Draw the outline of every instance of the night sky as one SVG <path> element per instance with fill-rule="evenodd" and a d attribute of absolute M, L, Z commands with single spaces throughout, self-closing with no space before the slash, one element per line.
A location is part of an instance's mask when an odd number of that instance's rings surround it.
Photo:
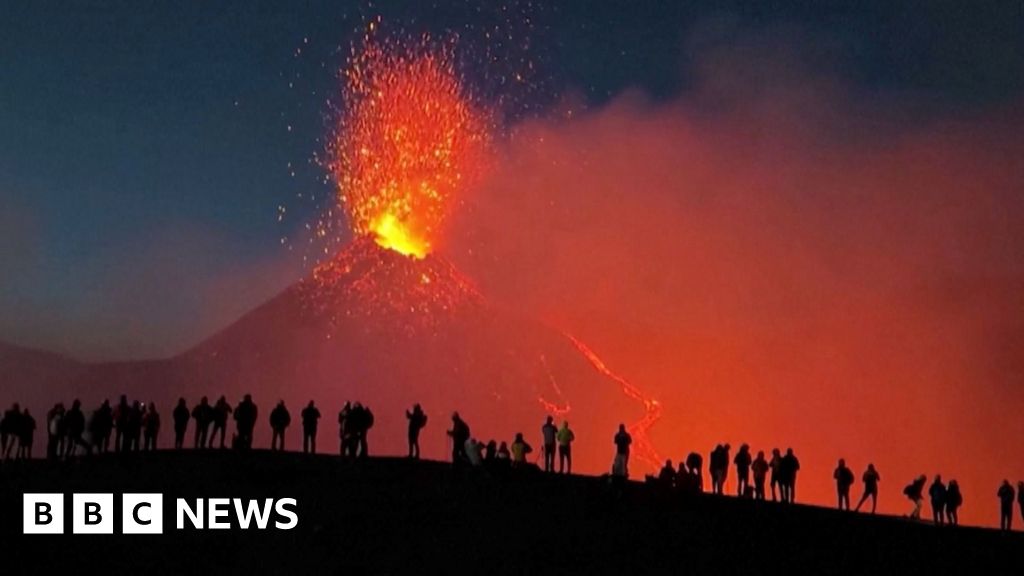
<path fill-rule="evenodd" d="M 851 100 L 866 107 L 882 101 L 899 123 L 928 123 L 947 118 L 968 118 L 1016 106 L 1024 89 L 1024 7 L 1020 1 L 991 2 L 801 1 L 785 2 L 569 1 L 556 8 L 530 4 L 383 2 L 377 7 L 346 2 L 37 2 L 0 2 L 0 339 L 92 359 L 151 357 L 176 353 L 192 345 L 300 277 L 317 251 L 304 240 L 304 227 L 324 205 L 330 189 L 312 158 L 323 149 L 328 99 L 337 96 L 337 72 L 365 18 L 376 14 L 414 33 L 456 31 L 466 39 L 466 80 L 488 98 L 500 93 L 508 72 L 531 60 L 537 68 L 528 88 L 507 89 L 515 98 L 504 108 L 512 122 L 543 114 L 568 98 L 596 110 L 628 91 L 639 91 L 656 103 L 688 98 L 703 82 L 708 53 L 778 55 L 779 68 L 838 80 Z M 507 47 L 486 47 L 483 33 L 493 24 L 514 38 Z M 488 69 L 471 61 L 491 49 L 512 56 Z"/>

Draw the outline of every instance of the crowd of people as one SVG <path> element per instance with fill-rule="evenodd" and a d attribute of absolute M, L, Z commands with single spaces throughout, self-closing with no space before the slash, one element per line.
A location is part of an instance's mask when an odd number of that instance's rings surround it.
<path fill-rule="evenodd" d="M 157 449 L 162 419 L 155 403 L 129 402 L 124 394 L 114 407 L 105 399 L 87 418 L 79 400 L 73 400 L 69 409 L 58 401 L 46 415 L 46 458 L 63 459 L 95 453 L 148 451 Z M 769 460 L 763 450 L 752 456 L 750 446 L 744 443 L 730 461 L 730 443 L 716 445 L 709 455 L 711 494 L 724 495 L 731 463 L 736 468 L 736 493 L 738 497 L 764 501 L 770 488 L 771 500 L 789 504 L 796 501 L 796 480 L 801 465 L 791 447 L 783 454 L 775 447 Z M 229 445 L 236 450 L 251 449 L 259 411 L 249 394 L 233 407 L 223 395 L 212 406 L 206 396 L 190 409 L 186 400 L 181 397 L 172 412 L 175 449 L 183 449 L 189 425 L 193 425 L 193 449 L 226 448 L 228 418 L 233 418 L 236 428 Z M 535 452 L 521 431 L 515 434 L 512 444 L 492 439 L 484 442 L 472 436 L 469 425 L 454 411 L 447 434 L 454 466 L 520 468 L 537 465 L 529 456 Z M 919 520 L 926 494 L 930 502 L 933 522 L 937 525 L 959 525 L 958 511 L 964 502 L 958 481 L 952 479 L 947 483 L 937 474 L 929 486 L 923 473 L 907 485 L 902 492 L 913 503 L 908 518 Z M 37 421 L 30 411 L 15 403 L 0 417 L 0 459 L 32 459 Z M 344 458 L 366 458 L 369 454 L 368 433 L 375 423 L 372 410 L 358 402 L 346 402 L 338 414 L 339 452 Z M 539 429 L 544 472 L 572 474 L 572 447 L 577 437 L 566 420 L 559 425 L 549 415 Z M 704 493 L 703 456 L 693 451 L 674 468 L 672 460 L 667 460 L 657 476 L 647 476 L 647 481 L 681 493 Z M 1000 528 L 1011 531 L 1015 502 L 1024 521 L 1024 482 L 1018 482 L 1016 488 L 1006 479 L 996 493 L 1000 506 Z M 629 477 L 629 457 L 633 438 L 623 424 L 613 437 L 614 455 L 609 478 L 620 483 Z M 270 411 L 271 450 L 284 450 L 286 433 L 292 417 L 283 399 Z M 408 422 L 408 458 L 420 459 L 419 437 L 429 419 L 419 403 L 404 413 Z M 304 453 L 316 453 L 318 426 L 322 414 L 311 399 L 301 411 Z M 850 491 L 857 477 L 841 458 L 833 472 L 839 509 L 850 511 Z M 873 464 L 868 464 L 861 476 L 864 491 L 854 511 L 858 511 L 870 498 L 872 515 L 876 510 L 881 477 Z"/>

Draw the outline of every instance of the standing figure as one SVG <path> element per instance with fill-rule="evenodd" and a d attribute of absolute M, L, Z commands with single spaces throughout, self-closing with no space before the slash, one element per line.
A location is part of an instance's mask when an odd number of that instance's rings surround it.
<path fill-rule="evenodd" d="M 1024 481 L 1019 481 L 1017 487 L 1017 500 L 1020 512 L 1022 518 L 1022 522 L 1024 522 Z"/>
<path fill-rule="evenodd" d="M 703 471 L 702 473 L 703 458 L 701 454 L 697 452 L 691 452 L 686 459 L 686 464 L 692 477 L 690 482 L 691 490 L 697 493 L 703 493 Z"/>
<path fill-rule="evenodd" d="M 374 415 L 368 406 L 364 406 L 357 402 L 353 406 L 351 417 L 355 434 L 353 451 L 356 451 L 353 455 L 363 458 L 368 457 L 368 432 L 374 423 Z"/>
<path fill-rule="evenodd" d="M 408 422 L 407 436 L 408 444 L 408 458 L 419 459 L 420 455 L 419 436 L 421 431 L 425 426 L 427 422 L 427 416 L 423 411 L 420 404 L 416 403 L 413 407 L 411 411 L 407 410 L 406 415 Z"/>
<path fill-rule="evenodd" d="M 850 496 L 849 498 L 850 488 L 855 480 L 854 475 L 851 470 L 847 467 L 844 459 L 840 459 L 833 475 L 837 487 L 838 505 L 839 510 L 850 510 Z"/>
<path fill-rule="evenodd" d="M 251 450 L 253 443 L 255 425 L 258 419 L 258 406 L 253 402 L 250 394 L 246 394 L 243 399 L 235 408 L 233 417 L 236 422 L 236 432 L 235 447 L 240 450 Z"/>
<path fill-rule="evenodd" d="M 750 468 L 752 461 L 748 444 L 742 444 L 733 461 L 737 470 L 737 494 L 742 497 L 747 495 L 749 487 L 749 478 Z"/>
<path fill-rule="evenodd" d="M 963 498 L 957 481 L 951 479 L 947 487 L 945 502 L 946 508 L 946 515 L 948 523 L 953 526 L 958 526 L 958 509 L 963 503 Z"/>
<path fill-rule="evenodd" d="M 557 431 L 556 440 L 558 445 L 559 461 L 559 473 L 572 474 L 572 444 L 575 439 L 574 433 L 569 427 L 568 421 L 563 421 L 561 428 Z"/>
<path fill-rule="evenodd" d="M 52 459 L 59 459 L 63 454 L 63 446 L 66 427 L 64 420 L 65 409 L 62 403 L 58 402 L 47 414 L 47 430 L 48 434 L 47 451 L 47 458 Z"/>
<path fill-rule="evenodd" d="M 931 505 L 933 513 L 933 522 L 937 525 L 942 525 L 945 521 L 945 516 L 947 492 L 947 488 L 943 483 L 940 475 L 936 475 L 933 482 L 930 486 L 928 491 L 930 498 Z"/>
<path fill-rule="evenodd" d="M 174 412 L 170 415 L 174 422 L 174 449 L 180 451 L 185 442 L 185 431 L 188 427 L 188 419 L 191 417 L 188 411 L 188 407 L 185 403 L 185 399 L 179 397 L 178 405 L 174 407 Z"/>
<path fill-rule="evenodd" d="M 192 416 L 195 421 L 194 446 L 195 449 L 204 448 L 208 447 L 208 431 L 213 418 L 213 411 L 208 402 L 208 398 L 204 395 L 201 399 L 200 404 L 193 408 Z"/>
<path fill-rule="evenodd" d="M 772 452 L 772 457 L 769 463 L 771 473 L 770 476 L 770 486 L 772 494 L 772 500 L 773 502 L 777 501 L 777 487 L 781 494 L 781 486 L 780 482 L 781 478 L 781 471 L 782 457 L 779 449 L 775 448 Z"/>
<path fill-rule="evenodd" d="M 547 416 L 546 420 L 541 429 L 543 443 L 544 471 L 549 472 L 554 472 L 557 429 L 552 416 Z"/>
<path fill-rule="evenodd" d="M 709 467 L 712 478 L 712 493 L 720 495 L 724 494 L 724 488 L 727 477 L 730 460 L 729 453 L 731 446 L 727 443 L 717 445 L 710 455 L 710 463 Z"/>
<path fill-rule="evenodd" d="M 1000 503 L 1000 530 L 1009 531 L 1012 529 L 1013 508 L 1015 497 L 1015 490 L 1008 480 L 1004 481 L 997 493 Z"/>
<path fill-rule="evenodd" d="M 751 464 L 751 469 L 753 473 L 754 485 L 754 495 L 755 499 L 765 501 L 765 489 L 766 479 L 769 468 L 769 464 L 763 451 L 759 451 L 757 456 Z"/>
<path fill-rule="evenodd" d="M 178 404 L 173 411 L 172 416 L 174 427 L 175 436 L 174 447 L 179 450 L 183 448 L 183 445 L 188 423 L 190 419 L 190 412 L 184 398 L 179 398 Z"/>
<path fill-rule="evenodd" d="M 280 400 L 278 405 L 271 411 L 269 418 L 269 422 L 272 429 L 272 437 L 271 450 L 284 450 L 285 429 L 290 425 L 291 418 L 283 400 Z"/>
<path fill-rule="evenodd" d="M 313 400 L 310 400 L 306 408 L 302 410 L 301 414 L 303 429 L 303 452 L 316 454 L 316 442 L 318 422 L 321 417 L 321 413 L 315 405 Z"/>
<path fill-rule="evenodd" d="M 452 464 L 458 466 L 465 463 L 467 458 L 465 451 L 465 443 L 470 437 L 470 428 L 460 417 L 458 412 L 452 413 L 452 429 L 446 432 L 452 441 Z"/>
<path fill-rule="evenodd" d="M 128 425 L 130 407 L 128 403 L 126 395 L 121 395 L 118 405 L 114 408 L 113 415 L 113 419 L 115 430 L 114 448 L 116 453 L 124 450 L 127 443 L 125 436 L 125 431 Z"/>
<path fill-rule="evenodd" d="M 34 418 L 30 413 L 28 408 L 25 408 L 22 414 L 18 441 L 19 445 L 17 453 L 17 458 L 22 459 L 30 459 L 32 456 L 32 448 L 34 440 L 34 434 L 37 426 Z"/>
<path fill-rule="evenodd" d="M 134 401 L 128 411 L 124 440 L 126 444 L 125 451 L 139 451 L 141 443 L 142 430 L 143 426 L 143 408 L 139 401 Z"/>
<path fill-rule="evenodd" d="M 623 479 L 628 478 L 628 467 L 630 451 L 630 447 L 632 442 L 632 437 L 627 431 L 624 424 L 620 424 L 618 430 L 613 440 L 616 447 L 616 454 L 613 462 L 612 475 Z"/>
<path fill-rule="evenodd" d="M 790 503 L 795 503 L 796 485 L 797 474 L 800 469 L 800 464 L 792 448 L 788 448 L 785 456 L 782 457 L 781 466 L 782 476 L 781 483 L 783 490 L 783 502 Z"/>
<path fill-rule="evenodd" d="M 228 418 L 233 411 L 230 405 L 222 395 L 213 407 L 211 414 L 211 418 L 213 426 L 207 447 L 212 448 L 219 432 L 220 436 L 219 445 L 222 450 L 225 446 L 226 427 Z"/>
<path fill-rule="evenodd" d="M 346 401 L 338 415 L 340 454 L 343 458 L 349 455 L 350 438 L 349 440 L 351 424 L 350 422 L 351 406 L 350 402 Z"/>
<path fill-rule="evenodd" d="M 869 464 L 862 477 L 862 481 L 864 485 L 864 492 L 855 510 L 859 511 L 864 502 L 870 497 L 872 501 L 871 513 L 874 514 L 876 510 L 878 494 L 878 485 L 880 477 L 873 464 Z"/>
<path fill-rule="evenodd" d="M 512 466 L 516 468 L 525 466 L 527 462 L 527 457 L 533 450 L 531 446 L 525 441 L 521 432 L 520 433 L 516 433 L 514 441 L 511 446 L 512 462 Z"/>
<path fill-rule="evenodd" d="M 93 448 L 84 440 L 83 436 L 85 429 L 85 418 L 81 408 L 81 402 L 77 399 L 74 400 L 71 408 L 65 416 L 68 439 L 65 448 L 65 457 L 72 457 L 75 453 L 78 446 L 82 447 L 87 454 L 91 454 Z"/>
<path fill-rule="evenodd" d="M 154 403 L 150 403 L 142 420 L 143 433 L 144 437 L 143 442 L 143 450 L 156 450 L 157 444 L 157 440 L 161 423 L 159 414 Z"/>
<path fill-rule="evenodd" d="M 101 405 L 92 415 L 89 426 L 92 437 L 93 444 L 99 453 L 106 453 L 109 449 L 110 438 L 114 424 L 113 410 L 108 400 L 105 399 Z"/>
<path fill-rule="evenodd" d="M 21 417 L 21 410 L 18 403 L 14 403 L 11 408 L 4 412 L 2 419 L 0 419 L 0 458 L 7 459 L 17 442 L 17 430 L 19 426 L 19 421 Z"/>

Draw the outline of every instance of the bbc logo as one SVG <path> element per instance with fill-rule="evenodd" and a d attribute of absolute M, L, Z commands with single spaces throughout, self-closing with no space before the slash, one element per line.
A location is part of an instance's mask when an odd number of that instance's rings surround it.
<path fill-rule="evenodd" d="M 72 494 L 71 530 L 75 534 L 114 534 L 114 494 L 89 493 L 81 494 Z M 64 493 L 36 493 L 23 495 L 23 534 L 63 534 L 65 526 L 64 509 Z M 162 494 L 122 494 L 121 533 L 126 534 L 163 534 L 163 498 Z"/>

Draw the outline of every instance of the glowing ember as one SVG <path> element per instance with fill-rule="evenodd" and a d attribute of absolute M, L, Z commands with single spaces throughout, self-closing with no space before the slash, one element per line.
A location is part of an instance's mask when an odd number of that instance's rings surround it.
<path fill-rule="evenodd" d="M 344 102 L 340 124 L 332 140 L 330 170 L 338 187 L 338 194 L 355 234 L 373 236 L 379 245 L 419 259 L 432 251 L 437 234 L 449 211 L 451 199 L 479 175 L 488 138 L 488 125 L 482 111 L 473 104 L 454 70 L 451 45 L 433 43 L 426 37 L 412 47 L 379 41 L 369 34 L 362 47 L 354 52 L 345 71 Z"/>

